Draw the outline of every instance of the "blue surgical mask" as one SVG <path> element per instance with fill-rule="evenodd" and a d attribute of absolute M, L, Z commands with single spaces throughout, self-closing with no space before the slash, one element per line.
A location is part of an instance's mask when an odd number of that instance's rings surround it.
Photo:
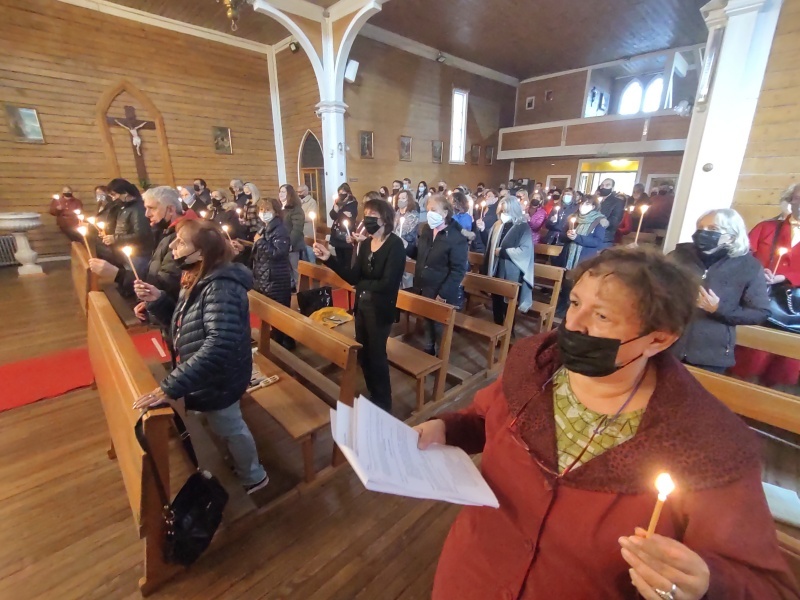
<path fill-rule="evenodd" d="M 444 222 L 444 217 L 436 212 L 430 211 L 427 214 L 427 222 L 431 229 L 435 229 L 441 226 Z"/>

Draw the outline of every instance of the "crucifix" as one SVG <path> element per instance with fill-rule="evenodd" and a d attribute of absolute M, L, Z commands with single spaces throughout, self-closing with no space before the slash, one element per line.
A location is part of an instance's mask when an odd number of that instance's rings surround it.
<path fill-rule="evenodd" d="M 106 117 L 108 125 L 115 125 L 126 129 L 131 136 L 131 140 L 137 172 L 138 177 L 140 181 L 148 181 L 147 171 L 141 149 L 142 145 L 142 139 L 139 133 L 139 129 L 150 130 L 156 130 L 155 122 L 149 121 L 142 121 L 137 119 L 134 106 L 124 106 L 125 118 Z"/>

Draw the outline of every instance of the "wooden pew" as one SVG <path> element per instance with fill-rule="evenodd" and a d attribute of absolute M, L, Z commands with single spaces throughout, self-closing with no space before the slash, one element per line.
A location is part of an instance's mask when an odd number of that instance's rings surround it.
<path fill-rule="evenodd" d="M 149 594 L 183 569 L 164 562 L 162 548 L 164 525 L 161 503 L 155 485 L 155 476 L 134 434 L 134 426 L 140 414 L 130 407 L 138 397 L 156 388 L 156 382 L 138 352 L 107 298 L 101 292 L 90 292 L 88 298 L 88 348 L 96 384 L 109 428 L 112 444 L 109 456 L 117 459 L 137 530 L 144 547 L 144 575 L 138 584 L 143 595 Z M 171 409 L 156 409 L 148 412 L 143 420 L 144 432 L 149 444 L 165 489 L 169 492 L 170 476 L 168 453 L 169 432 L 173 421 Z"/>
<path fill-rule="evenodd" d="M 736 344 L 742 346 L 768 352 L 782 356 L 800 360 L 800 336 L 795 334 L 771 328 L 758 326 L 739 326 L 736 330 Z"/>
<path fill-rule="evenodd" d="M 258 351 L 253 358 L 265 376 L 279 375 L 279 382 L 251 393 L 252 398 L 274 418 L 301 447 L 304 461 L 305 479 L 308 483 L 315 478 L 314 459 L 314 443 L 319 431 L 330 425 L 330 406 L 272 361 L 275 357 L 285 363 L 313 385 L 327 391 L 334 399 L 352 406 L 354 400 L 357 374 L 357 352 L 361 345 L 351 339 L 314 322 L 299 313 L 252 290 L 249 295 L 251 313 L 262 321 L 258 343 Z M 297 342 L 336 365 L 344 371 L 340 386 L 336 386 L 332 381 L 277 344 L 271 344 L 271 333 L 272 327 L 291 337 Z"/>
<path fill-rule="evenodd" d="M 565 274 L 565 269 L 546 264 L 534 263 L 534 300 L 530 310 L 539 316 L 539 332 L 546 332 L 552 329 L 555 313 Z"/>
<path fill-rule="evenodd" d="M 87 300 L 89 292 L 99 290 L 99 277 L 89 269 L 89 256 L 85 245 L 77 242 L 71 242 L 71 272 L 73 283 L 78 300 L 85 315 L 87 312 Z"/>
<path fill-rule="evenodd" d="M 326 266 L 312 263 L 300 259 L 298 265 L 298 272 L 300 279 L 298 286 L 298 291 L 302 291 L 327 285 L 334 289 L 341 289 L 347 291 L 348 307 L 353 307 L 355 288 Z"/>
<path fill-rule="evenodd" d="M 545 244 L 538 243 L 534 245 L 534 255 L 542 257 L 548 262 L 551 258 L 560 256 L 564 246 Z"/>
<path fill-rule="evenodd" d="M 474 273 L 479 274 L 480 270 L 484 263 L 484 256 L 482 253 L 470 251 L 468 255 L 468 260 L 470 267 L 470 271 Z"/>

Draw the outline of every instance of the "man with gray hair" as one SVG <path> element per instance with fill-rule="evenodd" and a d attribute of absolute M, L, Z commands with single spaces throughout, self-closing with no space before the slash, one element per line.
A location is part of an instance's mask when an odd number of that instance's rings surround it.
<path fill-rule="evenodd" d="M 247 201 L 247 197 L 244 193 L 244 183 L 240 178 L 231 180 L 229 188 L 238 207 L 240 210 L 244 211 Z"/>
<path fill-rule="evenodd" d="M 304 184 L 299 184 L 297 190 L 298 194 L 301 200 L 301 206 L 305 216 L 304 233 L 304 237 L 314 239 L 314 228 L 315 224 L 309 214 L 314 213 L 318 221 L 320 214 L 317 201 L 309 192 L 308 186 Z M 299 257 L 313 263 L 316 261 L 311 247 L 305 244 L 305 256 Z"/>
<path fill-rule="evenodd" d="M 177 301 L 180 288 L 181 271 L 173 257 L 170 246 L 176 236 L 175 229 L 177 224 L 183 220 L 199 218 L 192 210 L 183 211 L 179 193 L 173 187 L 161 186 L 146 190 L 142 196 L 145 207 L 145 213 L 150 222 L 156 243 L 156 247 L 150 260 L 146 271 L 139 273 L 143 280 L 159 288 Z M 117 261 L 117 266 L 101 259 L 90 259 L 89 264 L 91 270 L 100 276 L 114 279 L 120 292 L 124 297 L 133 298 L 135 275 L 125 267 L 124 260 Z M 134 310 L 140 319 L 145 320 L 145 303 L 138 303 Z"/>

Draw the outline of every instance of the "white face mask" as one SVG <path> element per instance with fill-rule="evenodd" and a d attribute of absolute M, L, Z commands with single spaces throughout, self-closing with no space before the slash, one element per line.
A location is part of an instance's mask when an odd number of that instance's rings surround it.
<path fill-rule="evenodd" d="M 106 200 L 106 198 L 105 194 L 97 194 L 96 196 L 96 200 L 97 202 L 101 202 Z"/>
<path fill-rule="evenodd" d="M 589 204 L 583 204 L 579 207 L 579 211 L 581 215 L 585 215 L 589 213 L 593 210 L 593 206 Z"/>
<path fill-rule="evenodd" d="M 432 229 L 436 229 L 444 223 L 444 217 L 441 215 L 432 211 L 427 213 L 427 220 L 428 224 Z"/>
<path fill-rule="evenodd" d="M 567 205 L 571 204 L 573 200 L 573 196 L 571 194 L 567 194 L 562 197 L 562 202 Z"/>
<path fill-rule="evenodd" d="M 261 212 L 263 213 L 259 213 L 259 217 L 264 223 L 268 223 L 272 221 L 274 217 L 274 213 L 270 212 Z"/>
<path fill-rule="evenodd" d="M 500 216 L 500 218 L 503 223 L 507 223 L 511 221 L 511 216 L 506 213 L 502 213 Z"/>
<path fill-rule="evenodd" d="M 425 190 L 425 186 L 419 186 L 419 191 L 424 192 Z"/>

